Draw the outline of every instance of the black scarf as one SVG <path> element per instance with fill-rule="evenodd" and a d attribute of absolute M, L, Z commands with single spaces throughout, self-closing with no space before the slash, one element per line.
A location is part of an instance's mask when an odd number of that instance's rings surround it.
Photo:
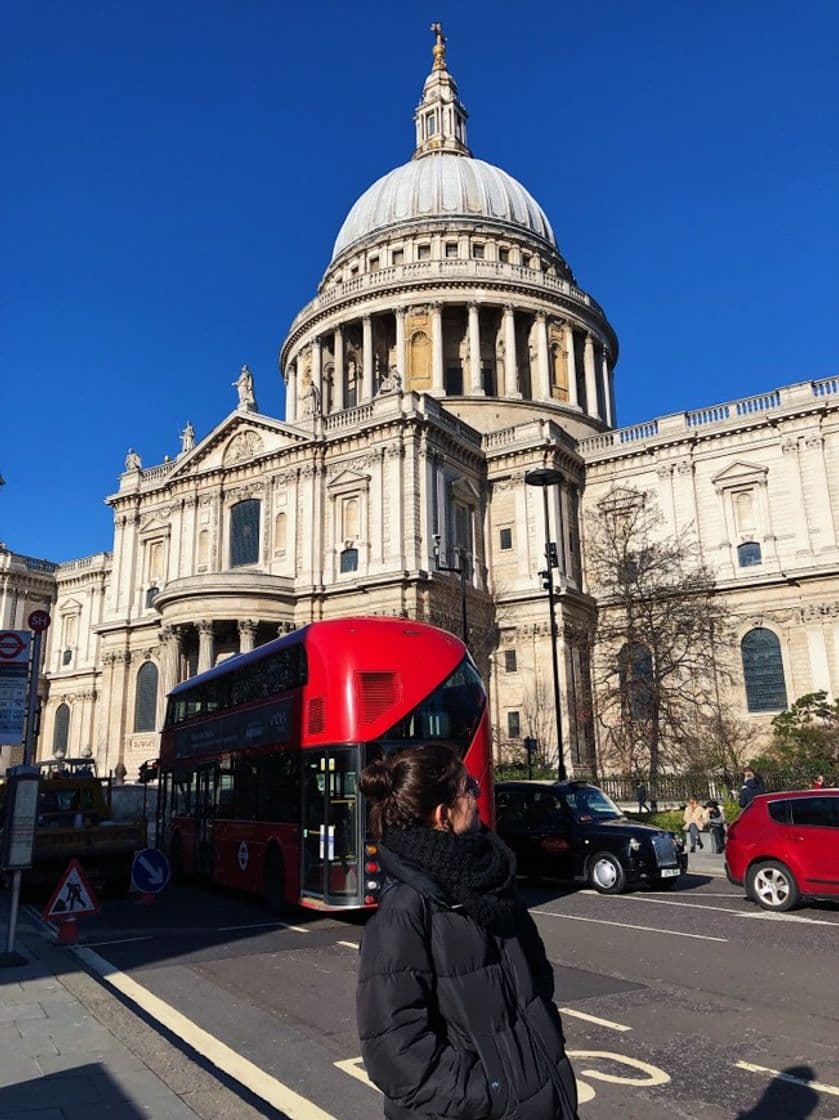
<path fill-rule="evenodd" d="M 385 830 L 382 847 L 396 856 L 401 863 L 422 873 L 437 884 L 449 904 L 459 906 L 481 926 L 496 934 L 509 935 L 515 928 L 517 914 L 522 905 L 516 891 L 516 857 L 496 833 L 483 826 L 480 831 L 459 835 L 424 827 L 418 827 L 406 830 Z"/>

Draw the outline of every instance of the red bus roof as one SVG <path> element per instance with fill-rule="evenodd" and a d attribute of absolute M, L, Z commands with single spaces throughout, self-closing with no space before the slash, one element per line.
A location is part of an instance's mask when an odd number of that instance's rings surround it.
<path fill-rule="evenodd" d="M 463 643 L 453 635 L 434 626 L 409 620 L 379 617 L 352 617 L 311 623 L 286 636 L 229 659 L 219 665 L 174 687 L 168 696 L 174 699 L 206 682 L 254 665 L 277 651 L 296 645 L 304 645 L 309 673 L 304 690 L 307 711 L 300 713 L 307 743 L 350 742 L 373 739 L 385 733 L 400 717 L 411 711 L 457 668 L 468 652 Z M 322 701 L 324 713 L 322 731 L 310 719 L 312 702 Z"/>

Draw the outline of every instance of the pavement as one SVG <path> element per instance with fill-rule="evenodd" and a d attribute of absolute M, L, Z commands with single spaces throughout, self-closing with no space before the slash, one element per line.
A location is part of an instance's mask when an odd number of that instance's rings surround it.
<path fill-rule="evenodd" d="M 688 874 L 707 875 L 725 878 L 724 853 L 718 854 L 714 853 L 709 839 L 703 835 L 703 848 L 688 854 Z"/>
<path fill-rule="evenodd" d="M 38 918 L 22 908 L 16 938 L 16 951 L 27 959 L 25 964 L 0 969 L 0 1120 L 160 1120 L 255 1120 L 259 1117 L 283 1120 L 284 1114 L 270 1108 L 215 1069 L 202 1056 L 142 1018 L 107 985 L 87 972 L 73 951 L 55 946 Z M 0 924 L 4 945 L 8 926 L 8 894 L 0 893 Z"/>

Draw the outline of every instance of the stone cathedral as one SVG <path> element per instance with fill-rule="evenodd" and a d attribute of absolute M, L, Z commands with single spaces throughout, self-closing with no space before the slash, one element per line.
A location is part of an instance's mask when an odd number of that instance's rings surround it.
<path fill-rule="evenodd" d="M 122 766 L 132 778 L 141 762 L 156 755 L 166 693 L 177 681 L 313 620 L 351 614 L 384 614 L 427 619 L 459 632 L 463 593 L 477 659 L 486 678 L 498 752 L 536 733 L 546 705 L 553 711 L 549 615 L 539 572 L 545 565 L 546 516 L 557 551 L 558 654 L 564 750 L 570 773 L 589 771 L 600 734 L 587 656 L 597 608 L 585 580 L 584 513 L 612 487 L 629 485 L 654 492 L 670 529 L 691 526 L 738 620 L 742 675 L 733 700 L 758 734 L 786 703 L 815 688 L 839 691 L 839 377 L 800 382 L 756 396 L 616 428 L 615 381 L 619 343 L 602 307 L 578 283 L 539 204 L 515 177 L 473 155 L 468 145 L 467 114 L 447 64 L 445 40 L 436 24 L 433 62 L 414 115 L 416 145 L 412 159 L 376 180 L 349 209 L 316 294 L 293 320 L 278 357 L 287 400 L 284 420 L 260 413 L 252 373 L 245 365 L 230 390 L 235 409 L 200 439 L 188 424 L 172 459 L 148 467 L 130 450 L 116 492 L 107 498 L 114 515 L 113 550 L 58 565 L 0 548 L 0 627 L 22 627 L 34 606 L 48 604 L 53 616 L 45 658 L 39 755 L 93 756 L 103 773 Z M 527 472 L 546 466 L 558 472 L 556 483 L 542 491 L 524 483 Z"/>

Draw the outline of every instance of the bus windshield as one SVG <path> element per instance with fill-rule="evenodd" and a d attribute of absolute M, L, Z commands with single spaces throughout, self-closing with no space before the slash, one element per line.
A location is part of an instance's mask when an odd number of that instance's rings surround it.
<path fill-rule="evenodd" d="M 391 751 L 417 743 L 432 741 L 445 741 L 455 746 L 464 755 L 473 739 L 484 709 L 485 694 L 481 679 L 471 659 L 467 656 L 452 674 L 427 697 L 379 738 L 379 743 L 385 751 Z"/>

